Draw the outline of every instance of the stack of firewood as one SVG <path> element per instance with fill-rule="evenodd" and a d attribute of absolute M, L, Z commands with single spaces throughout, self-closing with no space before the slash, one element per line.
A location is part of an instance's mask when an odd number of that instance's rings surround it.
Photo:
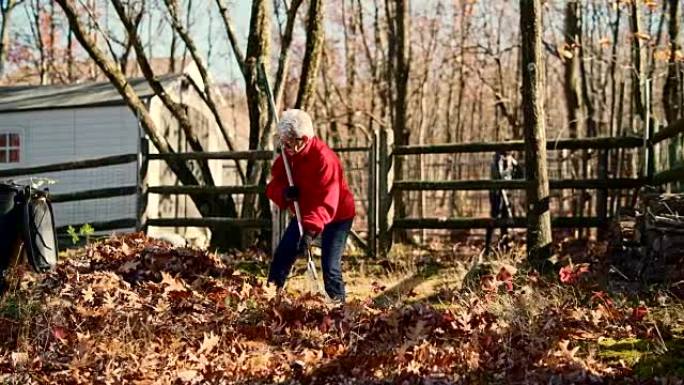
<path fill-rule="evenodd" d="M 663 281 L 676 282 L 684 279 L 684 194 L 643 194 L 641 198 L 640 209 L 622 208 L 616 215 L 613 227 L 612 258 L 613 267 L 631 279 L 642 279 L 648 281 Z"/>
<path fill-rule="evenodd" d="M 661 195 L 647 197 L 644 201 L 645 212 L 643 218 L 643 230 L 642 239 L 645 244 L 651 272 L 667 279 L 676 281 L 684 279 L 684 194 L 659 194 Z"/>

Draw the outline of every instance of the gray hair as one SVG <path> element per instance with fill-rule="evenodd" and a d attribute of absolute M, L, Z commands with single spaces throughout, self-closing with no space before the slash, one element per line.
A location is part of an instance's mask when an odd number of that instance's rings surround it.
<path fill-rule="evenodd" d="M 305 111 L 297 109 L 288 109 L 282 114 L 277 127 L 280 138 L 301 138 L 304 136 L 311 138 L 315 136 L 311 117 Z"/>

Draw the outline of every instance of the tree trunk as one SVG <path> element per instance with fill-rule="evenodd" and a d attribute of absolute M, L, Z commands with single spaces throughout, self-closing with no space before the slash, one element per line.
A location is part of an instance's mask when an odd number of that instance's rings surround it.
<path fill-rule="evenodd" d="M 228 7 L 225 0 L 217 0 L 217 5 L 223 21 L 226 32 L 228 37 L 235 57 L 239 68 L 244 77 L 245 76 L 246 70 L 244 62 L 245 58 L 230 20 Z M 252 13 L 254 11 L 254 6 L 257 3 L 253 3 Z M 254 17 L 254 14 L 251 16 Z"/>
<path fill-rule="evenodd" d="M 522 99 L 524 122 L 526 178 L 528 183 L 527 192 L 528 221 L 527 230 L 527 251 L 529 260 L 536 264 L 542 264 L 551 255 L 551 228 L 549 206 L 549 189 L 547 168 L 546 145 L 543 98 L 544 92 L 544 71 L 542 59 L 542 11 L 541 0 L 520 0 L 520 23 L 522 35 Z"/>
<path fill-rule="evenodd" d="M 49 32 L 47 52 L 47 61 L 46 68 L 49 75 L 48 83 L 53 84 L 56 73 L 56 63 L 55 46 L 56 36 L 55 13 L 55 4 L 51 0 L 49 8 Z"/>
<path fill-rule="evenodd" d="M 613 26 L 613 39 L 611 47 L 610 72 L 610 76 L 611 88 L 610 93 L 611 97 L 610 102 L 610 130 L 609 135 L 613 137 L 618 135 L 618 118 L 621 122 L 623 117 L 617 113 L 618 104 L 617 76 L 616 78 L 618 59 L 619 61 L 618 50 L 618 46 L 620 33 L 621 11 L 621 7 L 617 7 L 615 19 Z M 611 163 L 612 166 L 608 168 L 613 171 L 612 175 L 615 179 L 620 177 L 620 155 L 621 149 L 617 149 L 612 152 Z M 615 213 L 616 207 L 616 203 L 619 198 L 620 191 L 614 189 L 611 194 L 611 200 L 609 206 L 609 215 L 612 217 Z M 621 101 L 619 106 L 622 107 Z"/>
<path fill-rule="evenodd" d="M 34 0 L 36 1 L 31 3 L 31 16 L 32 20 L 30 20 L 29 24 L 32 34 L 32 38 L 33 38 L 39 53 L 39 57 L 36 66 L 38 68 L 39 82 L 40 85 L 46 85 L 48 81 L 47 61 L 48 61 L 46 48 L 44 42 L 41 21 L 41 13 L 43 10 L 43 5 L 41 0 Z"/>
<path fill-rule="evenodd" d="M 297 100 L 295 106 L 300 109 L 307 110 L 312 109 L 315 93 L 316 81 L 321 54 L 323 48 L 324 32 L 324 0 L 310 0 L 310 5 L 308 15 L 306 48 L 304 56 Z"/>
<path fill-rule="evenodd" d="M 279 111 L 282 105 L 282 101 L 284 88 L 283 86 L 286 82 L 289 68 L 290 47 L 293 37 L 293 33 L 297 12 L 303 0 L 293 0 L 287 13 L 287 18 L 285 30 L 281 42 L 278 66 L 274 88 L 274 95 L 276 107 L 276 110 Z"/>
<path fill-rule="evenodd" d="M 67 37 L 67 54 L 66 52 L 67 60 L 67 78 L 70 85 L 74 80 L 75 77 L 74 68 L 73 41 L 73 31 L 70 25 L 69 25 Z"/>
<path fill-rule="evenodd" d="M 642 37 L 643 31 L 641 25 L 641 14 L 640 9 L 641 3 L 633 0 L 630 4 L 631 11 L 630 20 L 630 27 L 632 35 L 632 60 L 634 69 L 632 71 L 632 84 L 634 105 L 636 114 L 640 119 L 640 124 L 644 125 L 646 117 L 645 106 L 643 91 L 643 85 L 645 84 L 644 55 L 642 44 Z M 634 131 L 637 127 L 632 127 Z"/>
<path fill-rule="evenodd" d="M 267 96 L 259 83 L 259 65 L 263 62 L 264 68 L 269 68 L 268 64 L 270 52 L 270 30 L 271 26 L 270 19 L 271 13 L 269 0 L 254 0 L 252 5 L 249 34 L 246 55 L 244 62 L 244 74 L 247 102 L 250 120 L 249 149 L 254 150 L 267 146 L 270 129 Z M 245 194 L 243 199 L 242 218 L 251 218 L 256 216 L 257 209 L 255 205 L 257 201 L 255 194 Z M 251 159 L 247 165 L 247 180 L 249 184 L 256 184 L 260 179 L 264 168 Z M 252 236 L 244 238 L 244 242 L 252 242 Z M 263 212 L 269 207 L 263 207 Z"/>
<path fill-rule="evenodd" d="M 127 75 L 128 68 L 128 64 L 133 47 L 133 40 L 131 36 L 127 35 L 123 49 L 123 50 L 119 56 L 119 61 L 121 70 L 124 75 Z M 144 8 L 142 6 L 141 9 L 137 11 L 131 19 L 132 21 L 132 25 L 131 29 L 137 31 L 141 23 L 144 12 L 143 13 Z M 131 5 L 129 5 L 129 8 L 132 12 L 135 8 Z M 112 52 L 113 56 L 116 53 Z"/>
<path fill-rule="evenodd" d="M 169 63 L 168 72 L 174 74 L 172 73 L 176 73 L 176 53 L 178 42 L 178 36 L 175 32 L 173 26 L 171 29 L 171 41 L 169 51 Z"/>
<path fill-rule="evenodd" d="M 584 124 L 586 137 L 595 137 L 598 133 L 598 126 L 594 98 L 589 71 L 587 68 L 586 57 L 592 55 L 587 53 L 582 33 L 580 31 L 579 38 L 579 47 L 582 99 L 585 109 L 585 122 Z M 581 190 L 579 202 L 579 216 L 584 216 L 586 210 L 587 216 L 591 216 L 591 202 L 590 197 L 585 190 Z M 583 150 L 582 163 L 582 172 L 581 177 L 585 179 L 589 178 L 589 171 L 591 154 L 591 150 Z M 583 12 L 580 7 L 579 14 L 579 25 L 582 26 L 582 16 Z M 602 193 L 596 195 L 603 197 Z M 579 234 L 583 233 L 582 229 Z M 587 46 L 591 46 L 590 42 Z"/>
<path fill-rule="evenodd" d="M 0 14 L 3 20 L 0 20 L 0 80 L 5 74 L 5 67 L 9 46 L 9 33 L 12 17 L 12 12 L 16 4 L 16 0 L 1 1 Z"/>
<path fill-rule="evenodd" d="M 564 86 L 567 114 L 568 112 L 568 136 L 571 138 L 577 138 L 580 131 L 580 122 L 582 111 L 580 95 L 580 64 L 579 45 L 581 32 L 580 15 L 580 4 L 575 1 L 568 1 L 565 10 L 565 45 L 563 49 L 565 64 L 564 72 L 565 78 Z M 571 212 L 576 216 L 581 215 L 580 210 L 582 206 L 579 204 L 574 191 L 572 191 L 571 196 L 563 198 L 563 211 L 567 212 Z M 579 178 L 579 161 L 572 151 L 565 150 L 563 155 L 569 162 L 571 167 L 566 178 Z"/>
<path fill-rule="evenodd" d="M 669 22 L 668 26 L 669 44 L 669 55 L 667 77 L 663 90 L 663 102 L 667 123 L 670 124 L 682 117 L 684 107 L 683 102 L 684 97 L 681 92 L 684 75 L 684 67 L 681 60 L 677 60 L 676 54 L 681 48 L 679 42 L 680 16 L 680 6 L 681 0 L 669 0 Z"/>
<path fill-rule="evenodd" d="M 389 29 L 388 42 L 388 55 L 387 59 L 390 66 L 389 76 L 395 91 L 388 94 L 391 101 L 390 107 L 392 125 L 395 143 L 399 145 L 408 145 L 410 134 L 408 127 L 408 87 L 410 67 L 410 37 L 409 0 L 387 0 L 386 4 L 388 16 Z M 394 159 L 394 180 L 404 180 L 404 161 L 400 156 Z M 396 214 L 400 219 L 406 217 L 406 206 L 402 199 L 394 199 Z M 408 240 L 407 233 L 400 232 L 398 242 L 404 242 Z"/>
<path fill-rule="evenodd" d="M 351 146 L 351 138 L 356 136 L 356 130 L 354 124 L 354 95 L 356 83 L 356 73 L 357 69 L 356 52 L 356 44 L 357 24 L 356 15 L 354 11 L 354 0 L 348 1 L 351 8 L 347 15 L 346 4 L 346 0 L 343 0 L 342 8 L 344 24 L 344 41 L 345 63 L 346 84 L 345 91 L 346 102 L 348 103 L 346 110 L 347 118 L 347 126 L 348 130 L 347 143 Z"/>

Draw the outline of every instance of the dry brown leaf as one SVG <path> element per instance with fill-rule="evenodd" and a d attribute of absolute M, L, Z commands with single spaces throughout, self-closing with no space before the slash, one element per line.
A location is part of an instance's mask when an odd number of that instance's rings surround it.
<path fill-rule="evenodd" d="M 93 303 L 94 301 L 94 294 L 95 294 L 91 286 L 89 286 L 83 290 L 82 293 L 84 302 L 89 303 Z"/>
<path fill-rule="evenodd" d="M 162 280 L 161 283 L 167 285 L 165 292 L 181 291 L 186 291 L 187 289 L 183 282 L 179 279 L 170 275 L 169 273 L 161 271 Z"/>
<path fill-rule="evenodd" d="M 11 358 L 12 366 L 15 368 L 25 366 L 27 363 L 28 365 L 29 357 L 28 353 L 22 352 L 12 352 L 11 354 Z"/>
<path fill-rule="evenodd" d="M 125 257 L 128 257 L 132 255 L 135 251 L 130 248 L 126 242 L 122 242 L 122 244 L 120 248 L 120 250 Z"/>
<path fill-rule="evenodd" d="M 210 353 L 217 345 L 220 341 L 220 337 L 216 335 L 212 332 L 208 333 L 204 333 L 204 339 L 198 351 L 198 355 L 203 353 L 206 354 Z"/>
<path fill-rule="evenodd" d="M 193 382 L 197 380 L 201 380 L 201 374 L 196 370 L 187 369 L 185 370 L 179 370 L 177 373 L 177 379 L 183 382 L 184 383 L 188 383 Z"/>
<path fill-rule="evenodd" d="M 119 272 L 124 274 L 129 273 L 138 269 L 138 268 L 141 264 L 139 260 L 130 260 L 121 265 L 117 270 Z"/>

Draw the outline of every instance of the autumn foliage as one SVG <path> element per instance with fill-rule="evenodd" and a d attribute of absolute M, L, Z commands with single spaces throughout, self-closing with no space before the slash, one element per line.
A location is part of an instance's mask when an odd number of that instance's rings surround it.
<path fill-rule="evenodd" d="M 0 379 L 6 383 L 121 384 L 386 383 L 530 383 L 637 383 L 637 376 L 627 364 L 600 360 L 594 342 L 601 338 L 639 337 L 657 343 L 666 330 L 662 324 L 657 332 L 646 306 L 619 305 L 605 293 L 570 294 L 570 288 L 534 274 L 500 269 L 495 276 L 482 280 L 482 288 L 444 295 L 437 302 L 421 301 L 384 306 L 376 305 L 372 298 L 352 301 L 343 307 L 330 305 L 321 296 L 304 293 L 277 302 L 259 277 L 238 270 L 235 258 L 253 258 L 249 255 L 222 257 L 204 251 L 175 248 L 133 233 L 88 246 L 77 258 L 64 259 L 55 271 L 42 279 L 25 275 L 14 290 L 4 296 L 0 313 Z M 385 290 L 376 281 L 368 293 Z"/>

